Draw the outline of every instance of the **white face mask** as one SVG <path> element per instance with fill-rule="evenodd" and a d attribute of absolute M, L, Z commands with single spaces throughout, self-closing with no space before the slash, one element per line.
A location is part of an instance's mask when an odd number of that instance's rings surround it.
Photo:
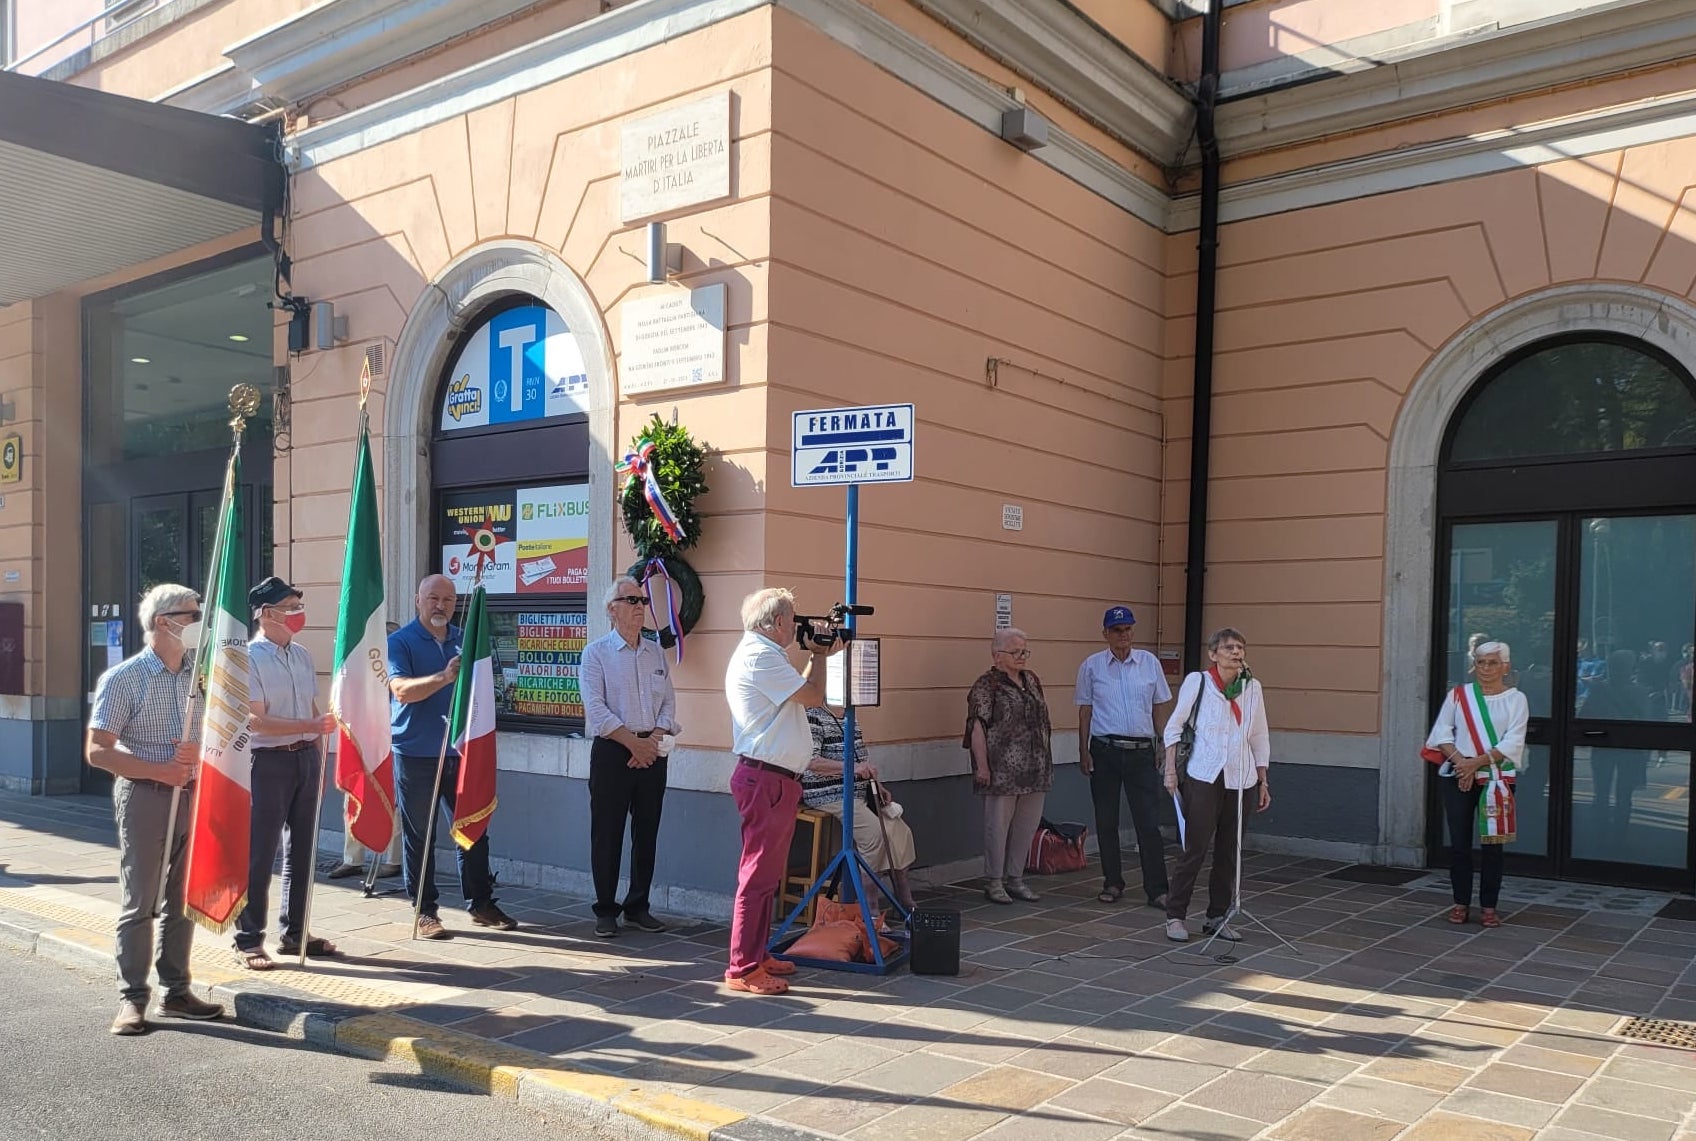
<path fill-rule="evenodd" d="M 194 650 L 199 647 L 203 628 L 203 620 L 197 620 L 185 624 L 179 628 L 177 633 L 180 642 L 185 650 Z"/>

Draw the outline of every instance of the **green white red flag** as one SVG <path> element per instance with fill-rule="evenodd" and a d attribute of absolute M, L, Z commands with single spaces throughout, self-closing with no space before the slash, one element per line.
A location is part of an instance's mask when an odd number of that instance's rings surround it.
<path fill-rule="evenodd" d="M 346 821 L 349 834 L 370 851 L 384 852 L 391 842 L 395 825 L 395 800 L 387 661 L 387 639 L 379 523 L 366 419 L 361 417 L 343 567 L 330 704 L 337 723 L 336 785 L 346 794 Z"/>
<path fill-rule="evenodd" d="M 470 848 L 487 831 L 488 821 L 496 807 L 495 697 L 490 633 L 484 588 L 479 584 L 473 590 L 462 639 L 461 664 L 454 691 L 449 736 L 460 759 L 452 835 L 461 848 Z"/>
<path fill-rule="evenodd" d="M 202 601 L 204 626 L 196 667 L 206 700 L 201 735 L 202 760 L 189 835 L 186 881 L 186 911 L 195 921 L 220 933 L 230 927 L 244 904 L 247 889 L 251 819 L 251 736 L 249 730 L 249 642 L 243 529 L 239 495 L 240 446 L 237 442 L 228 465 L 207 592 Z"/>

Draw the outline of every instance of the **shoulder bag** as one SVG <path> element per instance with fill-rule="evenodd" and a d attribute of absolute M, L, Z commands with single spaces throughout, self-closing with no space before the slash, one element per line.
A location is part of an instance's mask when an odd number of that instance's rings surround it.
<path fill-rule="evenodd" d="M 1196 726 L 1199 708 L 1206 691 L 1206 677 L 1202 674 L 1197 674 L 1199 685 L 1198 693 L 1181 731 L 1175 750 L 1177 774 L 1181 777 L 1188 777 L 1188 764 L 1194 749 Z"/>

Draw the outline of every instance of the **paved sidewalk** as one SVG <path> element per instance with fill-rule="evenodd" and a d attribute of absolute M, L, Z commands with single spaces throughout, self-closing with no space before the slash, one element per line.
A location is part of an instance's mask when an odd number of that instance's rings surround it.
<path fill-rule="evenodd" d="M 1510 881 L 1501 930 L 1449 926 L 1443 878 L 1422 875 L 1402 885 L 1355 882 L 1338 864 L 1261 855 L 1247 858 L 1248 910 L 1300 949 L 1297 955 L 1252 926 L 1233 963 L 1168 944 L 1134 883 L 1120 905 L 1096 903 L 1096 873 L 1037 879 L 1044 903 L 996 908 L 968 883 L 931 892 L 964 911 L 966 964 L 961 978 L 800 973 L 789 996 L 768 1000 L 732 995 L 720 986 L 726 939 L 722 926 L 681 920 L 670 934 L 595 940 L 588 903 L 543 891 L 502 888 L 501 903 L 524 924 L 513 933 L 484 932 L 444 906 L 452 941 L 410 943 L 408 906 L 397 896 L 365 901 L 354 880 L 319 883 L 313 930 L 337 941 L 350 957 L 256 975 L 237 973 L 226 940 L 200 933 L 196 969 L 248 989 L 294 994 L 313 1009 L 356 1015 L 377 1047 L 394 1014 L 440 1027 L 458 1049 L 509 1065 L 547 1054 L 555 1080 L 575 1090 L 622 1091 L 620 1110 L 685 1136 L 777 1136 L 767 1122 L 857 1139 L 934 1141 L 1278 1138 L 1282 1141 L 1580 1141 L 1696 1141 L 1696 1052 L 1611 1037 L 1625 1015 L 1696 1021 L 1696 923 L 1655 916 L 1673 897 Z M 0 796 L 0 922 L 51 923 L 92 945 L 109 936 L 116 898 L 111 816 L 103 799 Z"/>

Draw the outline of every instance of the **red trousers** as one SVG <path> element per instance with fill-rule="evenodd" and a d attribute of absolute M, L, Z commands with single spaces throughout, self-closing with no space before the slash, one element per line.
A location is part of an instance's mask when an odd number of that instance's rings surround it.
<path fill-rule="evenodd" d="M 727 977 L 742 977 L 753 971 L 764 960 L 771 930 L 773 903 L 785 874 L 801 793 L 800 780 L 739 763 L 729 784 L 741 817 L 742 852 L 732 916 Z"/>

